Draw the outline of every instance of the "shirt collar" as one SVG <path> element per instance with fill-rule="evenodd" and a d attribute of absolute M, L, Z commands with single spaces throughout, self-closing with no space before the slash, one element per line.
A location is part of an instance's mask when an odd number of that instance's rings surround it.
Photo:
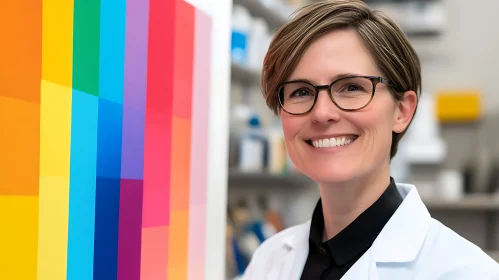
<path fill-rule="evenodd" d="M 343 230 L 331 239 L 323 243 L 322 238 L 324 227 L 324 221 L 322 209 L 322 201 L 319 200 L 313 214 L 310 229 L 310 237 L 309 241 L 310 251 L 320 248 L 327 248 L 331 256 L 339 267 L 345 264 L 360 254 L 366 251 L 373 243 L 388 221 L 395 212 L 403 200 L 392 177 L 390 180 L 390 184 L 381 196 L 368 208 Z"/>

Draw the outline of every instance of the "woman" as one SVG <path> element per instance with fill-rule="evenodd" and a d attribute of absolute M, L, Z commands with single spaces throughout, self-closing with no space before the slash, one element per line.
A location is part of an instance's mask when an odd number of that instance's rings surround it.
<path fill-rule="evenodd" d="M 321 197 L 309 222 L 282 231 L 265 242 L 255 253 L 243 279 L 434 279 L 499 279 L 499 266 L 479 248 L 461 237 L 431 217 L 414 187 L 406 184 L 396 184 L 390 176 L 389 167 L 390 161 L 397 151 L 397 145 L 410 124 L 416 110 L 421 84 L 420 64 L 416 53 L 399 27 L 387 16 L 377 11 L 371 11 L 361 0 L 335 0 L 327 2 L 314 3 L 299 10 L 291 21 L 279 30 L 272 41 L 264 62 L 262 81 L 263 91 L 269 107 L 280 115 L 289 156 L 298 169 L 318 183 Z"/>

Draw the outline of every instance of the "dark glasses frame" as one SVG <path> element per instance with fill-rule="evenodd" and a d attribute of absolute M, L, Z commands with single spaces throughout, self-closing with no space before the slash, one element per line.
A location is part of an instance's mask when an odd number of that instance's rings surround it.
<path fill-rule="evenodd" d="M 382 83 L 394 88 L 397 89 L 397 87 L 389 82 L 387 79 L 379 76 L 363 76 L 349 75 L 337 79 L 332 82 L 328 85 L 315 85 L 308 81 L 304 80 L 294 80 L 285 82 L 279 85 L 278 90 L 279 98 L 278 96 L 280 106 L 283 110 L 289 114 L 294 115 L 302 115 L 307 114 L 313 110 L 317 101 L 321 89 L 326 89 L 331 100 L 340 110 L 350 112 L 357 111 L 363 109 L 369 105 L 373 99 L 376 89 L 377 84 Z M 331 91 L 332 86 L 339 81 L 353 78 L 362 78 L 370 80 L 372 84 L 373 88 L 370 99 L 365 105 L 359 108 L 353 109 L 349 109 L 343 108 L 335 101 Z M 297 82 L 304 83 L 308 84 L 315 89 L 316 93 L 314 97 L 314 101 L 310 109 L 305 112 L 301 113 L 292 113 L 288 111 L 284 108 L 283 100 L 284 96 L 283 89 L 286 84 L 297 83 Z"/>

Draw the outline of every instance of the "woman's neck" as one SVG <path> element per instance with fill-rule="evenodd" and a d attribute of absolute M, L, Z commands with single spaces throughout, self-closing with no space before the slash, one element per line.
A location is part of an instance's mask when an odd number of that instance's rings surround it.
<path fill-rule="evenodd" d="M 390 182 L 389 166 L 380 170 L 376 170 L 373 175 L 355 179 L 344 183 L 331 185 L 319 184 L 322 203 L 322 207 L 324 219 L 324 241 L 330 239 L 336 235 L 352 222 L 363 212 L 368 208 L 381 196 L 388 186 Z"/>

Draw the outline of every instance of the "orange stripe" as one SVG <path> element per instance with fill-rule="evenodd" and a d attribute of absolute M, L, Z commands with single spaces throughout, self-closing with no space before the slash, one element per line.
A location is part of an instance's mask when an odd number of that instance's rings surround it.
<path fill-rule="evenodd" d="M 189 208 L 190 166 L 191 127 L 191 121 L 174 116 L 172 123 L 172 131 L 174 132 L 172 135 L 172 153 L 171 176 L 170 211 L 186 210 Z"/>
<path fill-rule="evenodd" d="M 0 195 L 38 195 L 39 175 L 40 133 L 40 105 L 38 104 L 2 96 L 0 96 Z"/>
<path fill-rule="evenodd" d="M 170 241 L 168 245 L 168 280 L 183 280 L 187 279 L 188 249 L 187 251 L 188 241 L 188 226 L 189 210 L 182 211 L 170 211 L 170 219 L 171 223 L 169 231 L 169 239 Z M 203 236 L 199 236 L 199 238 L 206 238 Z"/>
<path fill-rule="evenodd" d="M 0 1 L 0 42 L 0 60 L 2 67 L 0 67 L 0 96 L 7 96 L 18 99 L 22 99 L 31 102 L 40 103 L 40 98 L 42 35 L 42 0 L 17 0 L 15 1 Z M 32 144 L 37 139 L 31 139 Z"/>

